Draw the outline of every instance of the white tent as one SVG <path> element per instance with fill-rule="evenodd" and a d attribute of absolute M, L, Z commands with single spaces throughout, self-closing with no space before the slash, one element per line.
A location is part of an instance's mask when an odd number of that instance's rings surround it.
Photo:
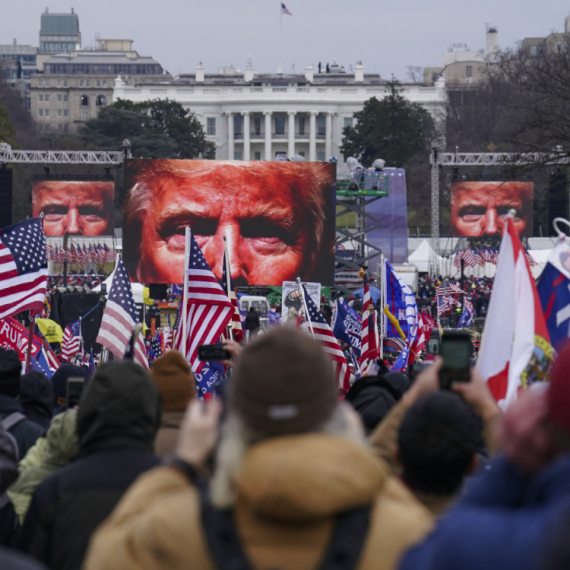
<path fill-rule="evenodd" d="M 419 272 L 429 272 L 430 255 L 433 255 L 433 251 L 430 245 L 426 239 L 424 239 L 416 250 L 408 256 L 408 262 L 416 266 Z M 436 255 L 438 268 L 444 266 L 445 261 L 443 257 Z"/>

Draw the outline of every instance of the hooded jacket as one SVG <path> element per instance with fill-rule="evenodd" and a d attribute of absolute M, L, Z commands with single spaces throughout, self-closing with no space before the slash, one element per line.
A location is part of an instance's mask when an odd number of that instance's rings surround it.
<path fill-rule="evenodd" d="M 22 375 L 20 382 L 20 402 L 23 408 L 25 416 L 31 421 L 41 426 L 46 430 L 49 428 L 52 415 L 54 396 L 51 380 L 44 374 L 40 372 L 32 372 Z"/>
<path fill-rule="evenodd" d="M 77 430 L 79 441 L 79 456 L 77 460 L 53 473 L 37 488 L 24 522 L 19 542 L 20 549 L 33 555 L 51 568 L 67 570 L 80 568 L 92 532 L 111 512 L 125 491 L 141 473 L 157 465 L 159 460 L 153 453 L 154 438 L 160 421 L 160 399 L 156 388 L 147 372 L 137 364 L 127 361 L 102 365 L 85 390 L 77 414 Z"/>
<path fill-rule="evenodd" d="M 71 409 L 60 414 L 54 418 L 47 433 L 45 450 L 40 465 L 21 469 L 18 479 L 10 488 L 8 493 L 19 517 L 23 521 L 35 489 L 51 474 L 67 464 L 77 455 L 79 447 L 76 429 L 77 410 Z"/>
<path fill-rule="evenodd" d="M 363 445 L 321 433 L 273 438 L 250 447 L 232 482 L 237 495 L 234 507 L 234 519 L 252 568 L 278 568 L 282 570 L 312 570 L 317 567 L 329 544 L 337 513 L 372 504 L 370 525 L 357 568 L 361 570 L 386 570 L 395 568 L 405 548 L 421 539 L 431 526 L 431 516 L 397 480 L 389 475 L 388 468 Z M 84 566 L 86 570 L 127 570 L 186 568 L 213 570 L 214 565 L 205 542 L 202 526 L 199 493 L 179 471 L 165 467 L 153 471 L 139 479 L 112 515 L 94 536 Z"/>

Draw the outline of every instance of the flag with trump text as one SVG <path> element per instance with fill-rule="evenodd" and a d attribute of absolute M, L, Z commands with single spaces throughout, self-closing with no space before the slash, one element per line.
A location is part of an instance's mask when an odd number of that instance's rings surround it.
<path fill-rule="evenodd" d="M 357 312 L 345 303 L 338 300 L 336 302 L 335 313 L 333 317 L 332 329 L 335 337 L 349 345 L 357 358 L 360 358 L 361 348 L 361 340 L 360 336 L 362 319 Z"/>
<path fill-rule="evenodd" d="M 326 353 L 330 355 L 334 364 L 338 388 L 346 392 L 350 387 L 350 370 L 345 356 L 324 317 L 308 293 L 303 284 L 302 285 L 307 311 L 305 316 L 308 327 L 307 330 L 312 332 L 316 340 L 320 342 Z"/>
<path fill-rule="evenodd" d="M 516 400 L 520 391 L 541 380 L 547 380 L 553 357 L 553 352 L 538 293 L 533 279 L 525 252 L 511 218 L 507 218 L 499 253 L 497 268 L 487 314 L 477 366 L 495 399 L 501 407 L 505 408 Z"/>
<path fill-rule="evenodd" d="M 107 348 L 117 359 L 122 360 L 128 348 L 135 327 L 139 320 L 139 312 L 135 304 L 130 281 L 127 270 L 122 260 L 120 258 L 116 267 L 96 342 Z M 142 334 L 139 334 L 135 342 L 133 359 L 145 368 L 149 368 Z"/>
<path fill-rule="evenodd" d="M 62 346 L 61 355 L 62 359 L 69 362 L 73 360 L 74 356 L 81 350 L 81 321 L 79 318 L 78 320 L 69 324 L 65 329 L 62 338 Z"/>
<path fill-rule="evenodd" d="M 0 230 L 0 320 L 25 310 L 30 310 L 32 314 L 40 314 L 43 308 L 47 289 L 48 274 L 47 269 L 46 241 L 41 218 L 31 218 Z"/>
<path fill-rule="evenodd" d="M 186 241 L 186 257 L 189 263 L 185 271 L 184 280 L 183 305 L 181 310 L 180 329 L 178 333 L 179 341 L 178 346 L 183 355 L 190 364 L 194 374 L 199 374 L 205 364 L 198 359 L 198 345 L 216 343 L 227 326 L 231 321 L 234 311 L 234 307 L 214 275 L 192 233 L 187 230 Z"/>

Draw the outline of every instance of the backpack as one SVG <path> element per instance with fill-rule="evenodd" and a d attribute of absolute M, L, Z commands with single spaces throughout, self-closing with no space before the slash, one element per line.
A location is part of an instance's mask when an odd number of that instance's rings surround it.
<path fill-rule="evenodd" d="M 213 560 L 217 570 L 252 570 L 252 566 L 246 556 L 237 532 L 232 509 L 218 509 L 212 505 L 208 485 L 202 481 L 197 484 L 200 492 L 201 519 L 209 552 Z M 316 570 L 353 570 L 358 562 L 367 535 L 370 522 L 371 505 L 341 513 L 337 516 L 335 526 L 331 540 L 322 560 Z"/>
<path fill-rule="evenodd" d="M 19 453 L 19 447 L 16 440 L 12 434 L 11 431 L 14 427 L 23 421 L 27 419 L 21 412 L 13 412 L 1 420 L 0 423 L 1 427 L 5 430 L 6 433 L 13 442 L 15 448 L 17 460 L 18 461 L 20 460 Z"/>

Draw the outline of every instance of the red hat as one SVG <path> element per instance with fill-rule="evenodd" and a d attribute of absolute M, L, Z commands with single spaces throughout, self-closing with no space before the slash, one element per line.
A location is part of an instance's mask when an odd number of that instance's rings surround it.
<path fill-rule="evenodd" d="M 552 367 L 550 377 L 550 384 L 548 392 L 548 407 L 550 419 L 559 427 L 570 433 L 570 341 L 567 341 L 559 352 L 557 358 Z"/>

